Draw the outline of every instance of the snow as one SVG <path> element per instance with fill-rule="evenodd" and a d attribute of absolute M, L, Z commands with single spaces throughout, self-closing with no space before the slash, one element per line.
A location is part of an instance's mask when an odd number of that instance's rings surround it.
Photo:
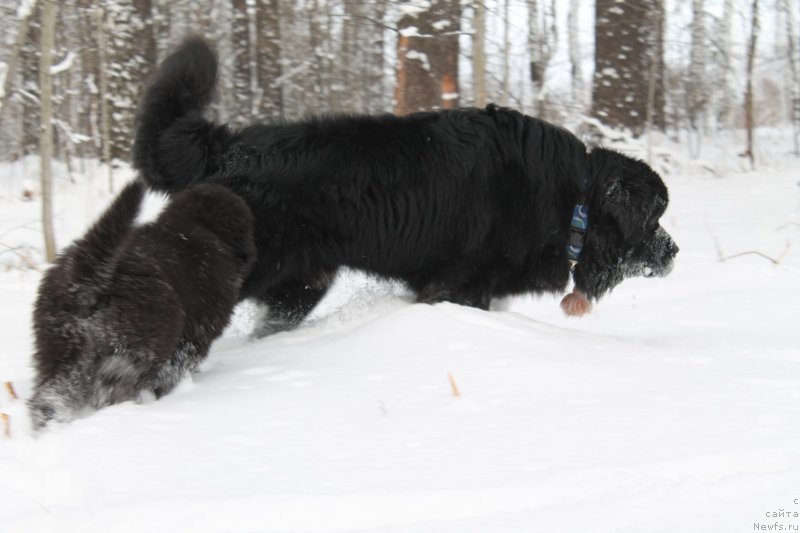
<path fill-rule="evenodd" d="M 431 70 L 431 66 L 427 54 L 412 49 L 405 52 L 406 57 L 409 61 L 416 60 L 420 62 L 421 66 L 424 70 L 429 72 Z"/>
<path fill-rule="evenodd" d="M 590 317 L 572 320 L 561 315 L 557 297 L 511 299 L 486 312 L 450 304 L 413 305 L 403 287 L 347 272 L 308 322 L 297 330 L 254 341 L 246 336 L 258 311 L 250 304 L 240 305 L 232 327 L 215 345 L 202 371 L 162 400 L 116 405 L 35 438 L 29 432 L 23 400 L 14 401 L 0 389 L 0 410 L 11 415 L 12 438 L 0 438 L 0 523 L 2 532 L 272 532 L 467 533 L 539 531 L 658 532 L 759 531 L 779 523 L 785 531 L 800 530 L 800 464 L 800 275 L 800 160 L 787 155 L 789 134 L 760 132 L 762 161 L 757 172 L 740 172 L 730 142 L 705 146 L 707 161 L 666 175 L 672 203 L 662 222 L 682 249 L 668 278 L 628 280 L 598 304 Z M 31 306 L 40 275 L 5 252 L 0 280 L 0 381 L 12 381 L 23 399 L 31 393 Z M 23 249 L 39 263 L 38 203 L 17 201 L 16 187 L 36 173 L 34 161 L 0 167 L 8 191 L 0 188 L 0 242 Z M 57 235 L 62 246 L 81 233 L 108 201 L 102 169 L 87 165 L 84 182 L 56 184 Z M 755 254 L 720 260 L 750 250 L 781 260 L 777 265 Z M 451 373 L 462 395 L 453 397 L 447 375 Z M 153 196 L 148 211 L 151 217 L 163 201 Z"/>
<path fill-rule="evenodd" d="M 19 20 L 27 19 L 32 13 L 36 6 L 36 0 L 22 0 L 19 5 L 17 9 L 16 15 Z"/>
<path fill-rule="evenodd" d="M 74 65 L 75 60 L 77 57 L 75 53 L 71 51 L 69 51 L 61 62 L 57 64 L 50 67 L 50 74 L 55 75 L 59 74 L 68 70 Z"/>

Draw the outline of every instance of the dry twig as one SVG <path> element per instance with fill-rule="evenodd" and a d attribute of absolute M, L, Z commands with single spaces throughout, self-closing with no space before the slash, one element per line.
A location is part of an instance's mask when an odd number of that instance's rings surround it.
<path fill-rule="evenodd" d="M 452 373 L 448 372 L 448 377 L 451 388 L 452 393 L 454 397 L 460 397 L 460 392 L 458 388 Z"/>
<path fill-rule="evenodd" d="M 19 398 L 14 388 L 12 383 L 10 381 L 6 381 L 5 383 L 4 381 L 4 387 L 8 393 L 12 400 L 18 400 Z"/>
<path fill-rule="evenodd" d="M 723 262 L 740 257 L 750 255 L 755 255 L 763 258 L 769 261 L 776 266 L 780 265 L 781 261 L 784 259 L 791 247 L 789 243 L 787 243 L 783 251 L 777 259 L 769 256 L 759 251 L 747 251 L 739 253 L 724 257 L 720 257 L 719 261 Z"/>
<path fill-rule="evenodd" d="M 10 420 L 10 416 L 5 413 L 0 413 L 0 421 L 2 421 L 3 429 L 5 437 L 10 438 L 11 436 Z"/>

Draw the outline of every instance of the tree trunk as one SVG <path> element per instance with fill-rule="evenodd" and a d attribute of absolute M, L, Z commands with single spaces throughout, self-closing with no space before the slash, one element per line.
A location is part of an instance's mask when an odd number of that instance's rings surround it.
<path fill-rule="evenodd" d="M 593 89 L 593 116 L 613 127 L 629 129 L 634 135 L 643 134 L 647 121 L 648 96 L 650 84 L 655 82 L 652 111 L 652 124 L 662 129 L 664 125 L 663 104 L 663 35 L 664 13 L 662 0 L 633 0 L 623 3 L 612 0 L 596 0 L 595 46 L 595 69 Z M 652 83 L 643 73 L 651 72 L 655 68 L 655 79 Z"/>
<path fill-rule="evenodd" d="M 481 108 L 485 107 L 487 103 L 486 84 L 486 58 L 485 51 L 486 29 L 486 8 L 484 0 L 478 0 L 473 3 L 474 7 L 474 14 L 473 55 L 472 59 L 474 93 L 474 102 L 475 106 Z"/>
<path fill-rule="evenodd" d="M 458 107 L 459 101 L 458 76 L 458 64 L 460 21 L 460 4 L 458 0 L 433 0 L 428 8 L 407 14 L 400 19 L 399 24 L 397 83 L 395 93 L 395 112 L 400 115 L 426 110 L 442 108 L 446 109 Z"/>
<path fill-rule="evenodd" d="M 794 154 L 800 157 L 800 59 L 798 55 L 798 37 L 794 11 L 789 0 L 783 0 L 782 3 L 783 16 L 785 17 L 785 26 L 787 46 L 787 52 L 789 67 L 790 90 L 789 91 L 790 115 L 792 117 L 794 145 Z"/>
<path fill-rule="evenodd" d="M 502 60 L 502 90 L 500 102 L 504 106 L 508 106 L 510 99 L 510 27 L 511 23 L 510 18 L 510 0 L 504 0 L 503 9 L 503 37 Z"/>
<path fill-rule="evenodd" d="M 2 123 L 3 118 L 7 105 L 7 101 L 10 96 L 12 84 L 19 60 L 21 50 L 27 38 L 30 20 L 34 10 L 29 8 L 20 19 L 16 37 L 9 57 L 6 63 L 6 69 L 4 82 L 0 94 L 0 123 Z"/>
<path fill-rule="evenodd" d="M 107 35 L 109 39 L 110 61 L 104 66 L 108 72 L 110 114 L 114 119 L 110 122 L 111 138 L 111 157 L 115 159 L 127 160 L 130 153 L 136 108 L 144 81 L 153 70 L 156 63 L 156 50 L 152 24 L 152 0 L 106 0 L 108 7 L 107 12 L 110 29 Z"/>
<path fill-rule="evenodd" d="M 39 153 L 41 133 L 41 121 L 40 117 L 41 105 L 39 90 L 41 55 L 41 39 L 42 5 L 38 4 L 31 9 L 35 12 L 31 15 L 28 27 L 28 33 L 21 52 L 22 71 L 21 76 L 21 99 L 22 117 L 21 154 L 26 155 Z"/>
<path fill-rule="evenodd" d="M 572 94 L 572 103 L 578 113 L 584 113 L 584 86 L 581 59 L 578 26 L 578 20 L 579 0 L 570 0 L 568 19 L 569 54 L 571 66 Z"/>
<path fill-rule="evenodd" d="M 54 2 L 47 1 L 43 3 L 40 49 L 39 78 L 41 113 L 40 146 L 42 205 L 42 222 L 44 237 L 45 257 L 48 262 L 52 262 L 55 258 L 56 253 L 52 214 L 52 183 L 53 131 L 52 124 L 53 116 L 52 77 L 50 71 L 52 63 L 52 52 L 54 47 L 56 6 Z"/>
<path fill-rule="evenodd" d="M 102 161 L 106 164 L 108 187 L 109 192 L 114 192 L 113 171 L 111 149 L 112 144 L 110 116 L 111 98 L 109 90 L 107 51 L 108 44 L 107 33 L 107 20 L 104 9 L 98 6 L 94 12 L 98 34 L 98 55 L 99 87 L 99 99 L 101 120 L 100 127 L 100 135 L 102 146 Z"/>
<path fill-rule="evenodd" d="M 703 0 L 692 0 L 691 46 L 687 90 L 689 127 L 696 132 L 701 133 L 704 129 L 704 119 L 707 97 L 705 83 L 706 54 L 707 48 L 704 19 L 705 15 Z"/>
<path fill-rule="evenodd" d="M 273 121 L 284 118 L 282 89 L 279 82 L 282 73 L 281 60 L 281 38 L 279 4 L 278 0 L 259 0 L 256 5 L 257 51 L 257 86 L 260 94 L 257 100 L 259 119 Z"/>
<path fill-rule="evenodd" d="M 752 170 L 755 168 L 753 130 L 755 125 L 753 95 L 753 75 L 756 49 L 757 45 L 757 39 L 759 28 L 758 0 L 753 0 L 751 8 L 751 32 L 749 40 L 747 56 L 747 77 L 745 99 L 745 125 L 747 133 L 747 145 L 746 150 L 743 155 L 749 159 Z"/>
<path fill-rule="evenodd" d="M 732 45 L 731 26 L 733 14 L 733 0 L 724 0 L 723 12 L 719 29 L 720 51 L 722 61 L 721 68 L 722 69 L 718 88 L 721 92 L 718 114 L 718 122 L 725 128 L 729 128 L 733 127 L 733 112 L 735 96 L 731 87 L 732 67 Z"/>
<path fill-rule="evenodd" d="M 252 109 L 252 62 L 248 12 L 246 0 L 232 0 L 231 5 L 233 12 L 233 30 L 232 34 L 234 59 L 233 64 L 233 108 L 230 115 L 230 120 L 233 126 L 238 127 L 244 126 L 252 121 L 251 113 Z"/>

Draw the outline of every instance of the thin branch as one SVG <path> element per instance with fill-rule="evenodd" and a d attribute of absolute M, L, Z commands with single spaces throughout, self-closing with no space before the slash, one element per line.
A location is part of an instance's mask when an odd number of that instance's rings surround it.
<path fill-rule="evenodd" d="M 719 261 L 724 262 L 733 259 L 749 255 L 755 255 L 769 261 L 776 266 L 780 265 L 782 260 L 783 260 L 791 247 L 788 242 L 780 256 L 776 259 L 769 256 L 759 251 L 747 251 L 739 253 L 729 256 L 725 257 L 721 257 Z"/>

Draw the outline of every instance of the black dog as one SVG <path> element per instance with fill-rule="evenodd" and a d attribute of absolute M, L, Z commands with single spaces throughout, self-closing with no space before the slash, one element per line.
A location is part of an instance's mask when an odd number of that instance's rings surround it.
<path fill-rule="evenodd" d="M 184 42 L 159 68 L 140 105 L 133 161 L 151 187 L 170 193 L 203 181 L 222 184 L 245 198 L 255 215 L 258 260 L 241 293 L 269 304 L 272 319 L 290 327 L 303 318 L 324 295 L 339 267 L 347 266 L 407 282 L 422 302 L 448 301 L 487 309 L 491 298 L 529 292 L 561 292 L 568 285 L 571 263 L 567 252 L 573 208 L 580 202 L 588 208 L 588 228 L 574 275 L 576 287 L 592 300 L 600 297 L 628 275 L 664 275 L 670 270 L 677 248 L 658 222 L 668 203 L 667 189 L 658 175 L 645 163 L 604 148 L 591 151 L 571 133 L 545 122 L 499 107 L 419 113 L 401 117 L 391 115 L 314 118 L 295 123 L 254 125 L 237 132 L 210 122 L 201 116 L 214 91 L 218 61 L 204 40 L 195 37 Z"/>
<path fill-rule="evenodd" d="M 36 430 L 51 421 L 64 422 L 74 419 L 82 411 L 138 398 L 143 391 L 151 391 L 158 397 L 168 393 L 188 372 L 196 371 L 214 339 L 220 335 L 228 323 L 242 283 L 254 261 L 253 220 L 249 208 L 236 194 L 215 185 L 201 185 L 175 195 L 156 221 L 133 229 L 145 188 L 140 181 L 127 186 L 85 236 L 68 247 L 42 279 L 34 312 L 36 384 L 29 406 Z"/>

